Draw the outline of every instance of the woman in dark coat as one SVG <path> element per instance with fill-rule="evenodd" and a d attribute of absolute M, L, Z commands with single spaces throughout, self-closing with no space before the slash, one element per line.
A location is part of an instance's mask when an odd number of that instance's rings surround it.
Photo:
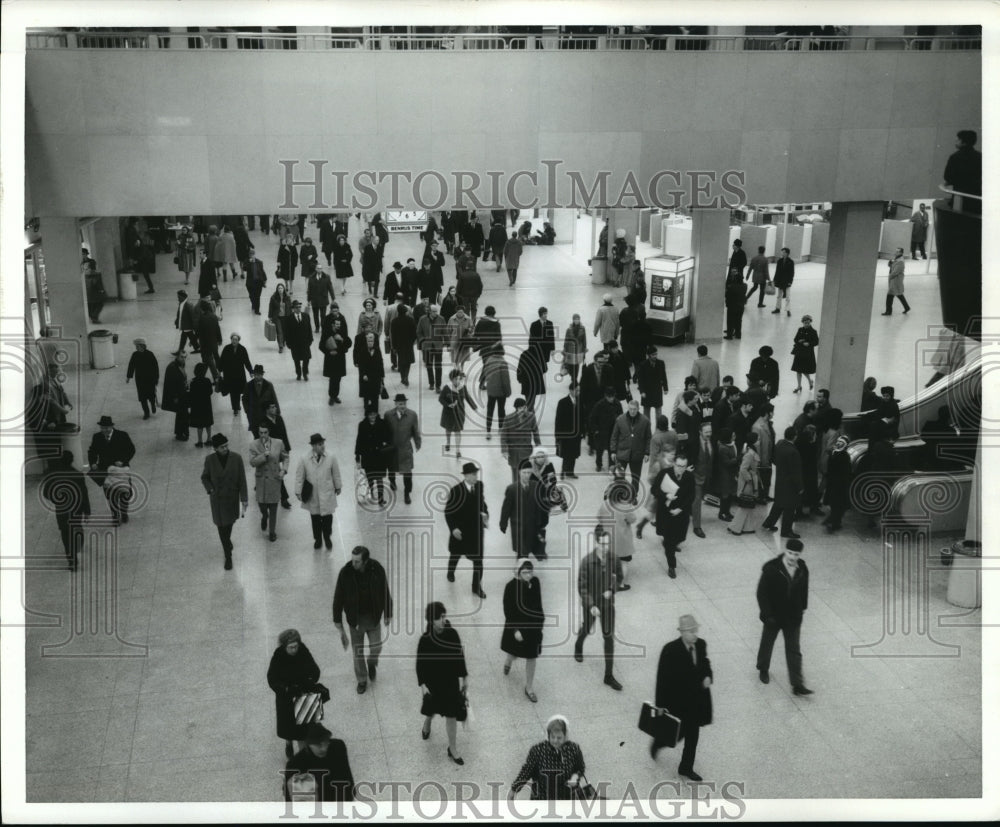
<path fill-rule="evenodd" d="M 446 727 L 449 743 L 447 754 L 451 760 L 460 765 L 465 764 L 457 749 L 456 737 L 457 729 L 456 722 L 465 720 L 467 716 L 465 695 L 468 681 L 463 649 L 460 637 L 447 620 L 445 607 L 440 601 L 428 604 L 425 614 L 427 627 L 418 644 L 416 663 L 417 681 L 423 693 L 421 712 L 425 719 L 421 734 L 424 740 L 429 739 L 432 719 L 437 714 L 446 718 Z"/>
<path fill-rule="evenodd" d="M 329 217 L 325 216 L 320 219 L 319 238 L 322 252 L 326 258 L 327 266 L 331 265 L 331 257 L 337 244 L 337 235 Z"/>
<path fill-rule="evenodd" d="M 793 393 L 801 392 L 801 382 L 803 373 L 807 377 L 810 391 L 813 390 L 813 383 L 812 376 L 816 371 L 816 362 L 815 349 L 818 345 L 818 333 L 811 325 L 812 317 L 805 314 L 802 318 L 802 325 L 795 334 L 794 343 L 792 352 L 793 358 L 792 370 L 797 373 L 797 386 Z"/>
<path fill-rule="evenodd" d="M 278 647 L 273 653 L 267 674 L 268 684 L 275 694 L 277 735 L 286 741 L 286 756 L 291 757 L 295 752 L 293 740 L 304 741 L 307 725 L 296 725 L 294 704 L 297 697 L 314 689 L 320 676 L 320 670 L 308 648 L 302 643 L 298 630 L 289 629 L 279 634 Z"/>
<path fill-rule="evenodd" d="M 851 478 L 850 458 L 846 450 L 849 443 L 848 437 L 842 435 L 837 438 L 827 463 L 826 486 L 824 501 L 830 508 L 830 513 L 823 522 L 826 527 L 827 533 L 833 533 L 841 529 L 843 516 L 849 506 L 849 493 Z"/>
<path fill-rule="evenodd" d="M 299 257 L 302 268 L 302 275 L 303 279 L 307 279 L 315 272 L 318 260 L 318 252 L 310 237 L 306 237 L 302 246 L 299 252 Z"/>
<path fill-rule="evenodd" d="M 521 385 L 521 394 L 525 399 L 529 409 L 534 410 L 534 401 L 537 395 L 546 394 L 545 373 L 545 365 L 538 353 L 532 346 L 523 351 L 519 358 L 515 376 Z"/>
<path fill-rule="evenodd" d="M 164 411 L 175 413 L 174 434 L 177 441 L 187 441 L 189 437 L 188 410 L 188 380 L 185 367 L 186 357 L 181 351 L 164 371 L 164 377 L 161 406 Z"/>
<path fill-rule="evenodd" d="M 328 405 L 340 403 L 339 392 L 342 378 L 346 375 L 346 353 L 352 346 L 352 342 L 347 333 L 342 316 L 330 314 L 323 319 L 321 330 L 319 348 L 324 354 L 323 375 L 329 379 L 328 390 Z"/>
<path fill-rule="evenodd" d="M 368 290 L 368 294 L 372 296 L 377 296 L 379 283 L 381 279 L 381 272 L 382 258 L 379 252 L 379 248 L 373 243 L 368 243 L 361 250 L 361 255 L 362 277 Z"/>
<path fill-rule="evenodd" d="M 450 371 L 449 376 L 450 384 L 444 387 L 439 395 L 439 401 L 442 407 L 440 419 L 440 426 L 446 430 L 446 437 L 445 452 L 450 451 L 452 436 L 454 435 L 457 459 L 461 457 L 461 433 L 464 427 L 465 417 L 465 404 L 469 405 L 473 410 L 477 410 L 477 406 L 469 395 L 465 383 L 466 378 L 464 373 L 456 368 Z"/>
<path fill-rule="evenodd" d="M 694 497 L 694 481 L 693 474 L 688 472 L 688 457 L 679 451 L 672 466 L 664 467 L 657 475 L 653 484 L 653 493 L 656 498 L 656 532 L 661 538 L 668 564 L 668 576 L 672 579 L 676 577 L 676 554 L 678 547 L 686 538 L 692 504 Z M 669 478 L 671 485 L 664 485 L 664 478 Z"/>
<path fill-rule="evenodd" d="M 773 399 L 778 394 L 780 375 L 779 365 L 773 357 L 773 350 L 769 345 L 764 345 L 758 350 L 759 356 L 751 361 L 747 376 L 750 387 L 756 387 L 762 379 L 769 384 L 768 396 Z"/>
<path fill-rule="evenodd" d="M 369 498 L 375 500 L 375 490 L 377 486 L 377 501 L 380 506 L 385 504 L 384 493 L 384 479 L 388 468 L 387 459 L 393 445 L 393 437 L 388 423 L 378 415 L 377 408 L 369 406 L 365 408 L 365 416 L 359 423 L 354 451 L 355 461 L 365 472 Z"/>
<path fill-rule="evenodd" d="M 363 400 L 366 407 L 373 406 L 377 409 L 385 373 L 382 353 L 374 333 L 369 330 L 358 336 L 360 342 L 354 346 L 353 361 L 358 370 L 359 382 L 359 395 Z"/>
<path fill-rule="evenodd" d="M 509 674 L 514 658 L 526 659 L 526 680 L 524 693 L 531 702 L 536 703 L 538 698 L 533 691 L 533 682 L 537 658 L 541 651 L 543 633 L 542 628 L 545 620 L 539 579 L 534 575 L 532 562 L 527 559 L 521 559 L 514 578 L 507 583 L 503 597 L 505 623 L 501 639 L 501 648 L 507 655 L 503 670 L 504 675 Z"/>
<path fill-rule="evenodd" d="M 217 273 L 214 263 L 208 259 L 205 251 L 202 250 L 199 266 L 198 293 L 199 297 L 211 297 L 214 291 L 218 290 L 217 283 Z"/>
<path fill-rule="evenodd" d="M 290 295 L 293 291 L 293 282 L 295 275 L 295 271 L 298 265 L 299 256 L 290 236 L 286 236 L 278 250 L 277 259 L 277 278 L 281 279 L 287 282 L 287 290 Z"/>
<path fill-rule="evenodd" d="M 717 484 L 717 492 L 720 502 L 719 519 L 726 522 L 732 521 L 733 517 L 731 510 L 732 501 L 736 490 L 736 479 L 740 462 L 739 451 L 733 439 L 733 432 L 728 426 L 720 429 L 718 436 L 717 455 L 717 471 L 715 476 Z"/>
<path fill-rule="evenodd" d="M 822 514 L 818 486 L 818 463 L 819 457 L 816 426 L 808 423 L 800 432 L 795 441 L 795 446 L 799 452 L 802 462 L 803 485 L 802 508 L 809 509 L 811 514 Z"/>
<path fill-rule="evenodd" d="M 401 383 L 405 386 L 409 386 L 408 378 L 410 369 L 415 360 L 414 347 L 416 340 L 416 325 L 405 304 L 399 306 L 397 316 L 391 323 L 389 331 L 393 349 L 396 353 Z"/>
<path fill-rule="evenodd" d="M 742 331 L 742 319 L 746 302 L 747 287 L 737 269 L 733 268 L 728 276 L 725 287 L 726 327 L 724 339 L 740 339 Z"/>
<path fill-rule="evenodd" d="M 440 308 L 440 315 L 444 318 L 446 322 L 451 319 L 455 312 L 458 304 L 456 293 L 456 289 L 453 284 L 448 289 L 446 294 L 442 300 Z"/>
<path fill-rule="evenodd" d="M 268 310 L 268 319 L 274 324 L 277 342 L 279 347 L 279 353 L 283 352 L 285 343 L 284 328 L 285 319 L 291 315 L 291 302 L 285 282 L 278 282 L 269 301 Z"/>
<path fill-rule="evenodd" d="M 353 252 L 344 235 L 338 235 L 336 245 L 332 247 L 333 263 L 336 279 L 341 281 L 342 295 L 346 293 L 346 279 L 353 277 L 354 273 L 353 268 L 351 263 L 353 259 Z M 327 258 L 329 263 L 330 256 L 328 253 Z M 326 248 L 324 244 L 324 253 Z"/>
<path fill-rule="evenodd" d="M 198 258 L 196 250 L 196 241 L 188 226 L 184 225 L 180 233 L 177 238 L 177 253 L 176 260 L 179 271 L 183 273 L 185 277 L 185 285 L 189 284 L 190 273 L 198 266 Z"/>
<path fill-rule="evenodd" d="M 214 421 L 212 406 L 213 382 L 205 376 L 209 366 L 204 363 L 198 363 L 194 369 L 194 379 L 190 382 L 189 397 L 189 425 L 197 429 L 198 440 L 194 447 L 203 447 L 211 440 Z M 203 439 L 202 430 L 207 429 L 207 439 Z"/>
<path fill-rule="evenodd" d="M 252 365 L 246 348 L 240 344 L 241 338 L 239 334 L 233 333 L 230 338 L 230 343 L 222 349 L 219 359 L 219 366 L 222 376 L 225 393 L 229 395 L 234 416 L 240 414 L 241 398 L 246 385 L 248 374 L 252 374 Z"/>

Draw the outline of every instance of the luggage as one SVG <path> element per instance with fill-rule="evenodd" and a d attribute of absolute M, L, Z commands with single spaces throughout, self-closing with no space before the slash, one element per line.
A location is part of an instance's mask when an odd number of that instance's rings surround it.
<path fill-rule="evenodd" d="M 674 747 L 678 742 L 681 722 L 679 718 L 670 714 L 666 708 L 660 708 L 649 702 L 645 702 L 642 706 L 638 726 L 641 731 L 655 738 L 658 746 Z"/>
<path fill-rule="evenodd" d="M 267 341 L 276 341 L 277 337 L 275 323 L 269 319 L 264 320 L 264 334 Z"/>

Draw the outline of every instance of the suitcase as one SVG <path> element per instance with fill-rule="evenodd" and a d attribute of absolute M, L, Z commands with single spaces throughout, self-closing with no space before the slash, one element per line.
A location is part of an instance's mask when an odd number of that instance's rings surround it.
<path fill-rule="evenodd" d="M 648 701 L 642 704 L 638 726 L 640 730 L 656 739 L 658 746 L 674 747 L 678 743 L 681 723 L 680 719 L 670 714 L 666 708 L 659 708 Z"/>
<path fill-rule="evenodd" d="M 276 327 L 274 322 L 267 318 L 264 322 L 264 334 L 267 341 L 276 341 Z"/>

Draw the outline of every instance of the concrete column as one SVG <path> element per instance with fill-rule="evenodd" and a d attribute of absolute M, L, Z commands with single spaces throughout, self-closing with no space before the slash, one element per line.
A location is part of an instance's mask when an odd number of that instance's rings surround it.
<path fill-rule="evenodd" d="M 859 410 L 866 365 L 883 205 L 881 201 L 834 203 L 831 215 L 826 270 L 818 330 L 820 343 L 817 352 L 817 367 L 816 380 L 819 387 L 829 388 L 832 405 L 847 412 Z M 796 312 L 806 312 L 808 308 L 796 306 Z M 795 304 L 795 288 L 793 283 L 791 294 Z"/>
<path fill-rule="evenodd" d="M 60 338 L 76 341 L 79 347 L 66 349 L 76 364 L 89 364 L 88 333 L 88 315 L 84 282 L 82 274 L 79 235 L 76 219 L 48 217 L 41 216 L 42 247 L 49 298 L 51 325 L 60 329 Z M 104 273 L 105 281 L 109 278 L 109 273 Z M 112 271 L 110 278 L 115 278 Z"/>
<path fill-rule="evenodd" d="M 101 218 L 92 226 L 93 245 L 96 249 L 91 249 L 91 256 L 97 261 L 98 269 L 103 275 L 105 289 L 109 297 L 118 297 L 117 271 L 121 268 L 122 259 L 119 221 L 115 218 Z"/>
<path fill-rule="evenodd" d="M 730 211 L 726 209 L 692 209 L 692 229 L 691 248 L 695 261 L 692 316 L 693 338 L 700 343 L 721 341 L 724 324 L 724 303 L 725 281 L 730 252 L 729 235 L 729 221 Z"/>

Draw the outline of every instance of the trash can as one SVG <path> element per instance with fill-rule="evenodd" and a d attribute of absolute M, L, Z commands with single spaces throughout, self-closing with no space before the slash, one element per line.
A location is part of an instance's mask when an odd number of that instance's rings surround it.
<path fill-rule="evenodd" d="M 90 332 L 88 336 L 90 347 L 90 361 L 91 367 L 98 370 L 111 368 L 115 367 L 114 336 L 109 330 L 101 329 Z"/>
<path fill-rule="evenodd" d="M 982 543 L 970 540 L 961 540 L 951 546 L 952 556 L 947 591 L 947 599 L 950 604 L 965 608 L 977 608 L 981 606 L 981 563 Z"/>
<path fill-rule="evenodd" d="M 132 301 L 137 300 L 137 288 L 134 274 L 130 271 L 124 271 L 117 274 L 119 300 L 122 301 L 128 300 Z"/>
<path fill-rule="evenodd" d="M 591 280 L 592 284 L 597 285 L 602 285 L 606 283 L 607 279 L 607 256 L 594 256 L 591 260 L 592 273 Z"/>

